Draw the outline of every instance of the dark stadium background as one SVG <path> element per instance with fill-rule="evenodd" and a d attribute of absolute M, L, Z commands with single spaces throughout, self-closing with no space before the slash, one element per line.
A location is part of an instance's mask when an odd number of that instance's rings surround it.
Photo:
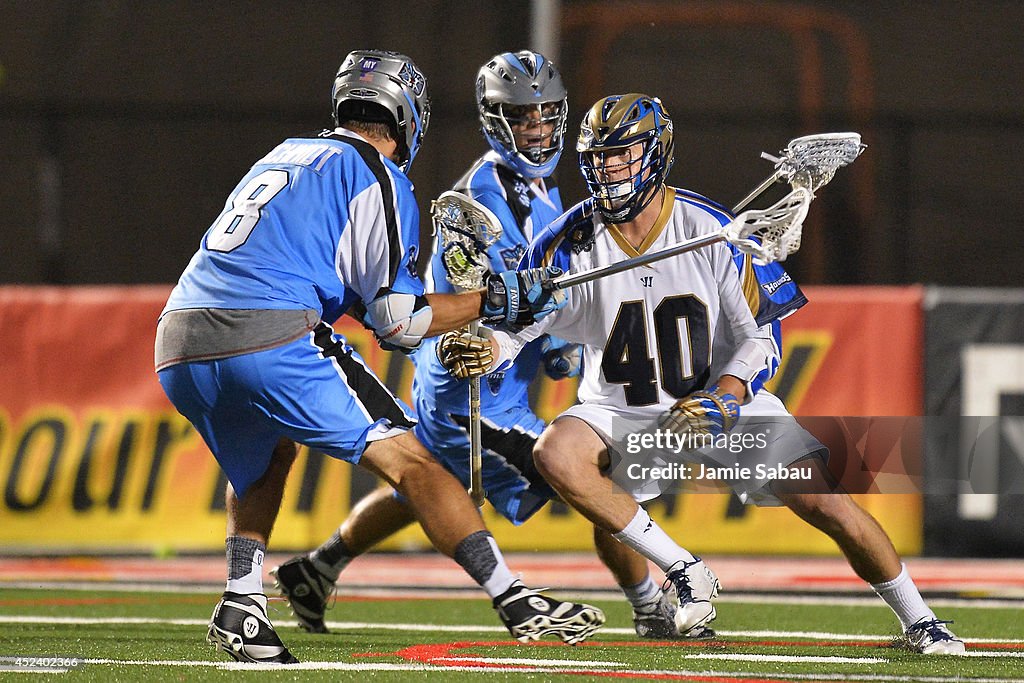
<path fill-rule="evenodd" d="M 427 73 L 434 108 L 430 132 L 411 172 L 423 207 L 454 180 L 485 145 L 477 130 L 472 83 L 479 64 L 497 51 L 531 47 L 530 3 L 459 0 L 345 2 L 42 0 L 5 0 L 0 6 L 0 283 L 173 283 L 238 178 L 281 138 L 328 124 L 330 83 L 343 56 L 353 48 L 380 47 L 409 53 Z M 806 252 L 790 266 L 802 282 L 1003 286 L 1020 283 L 1024 248 L 1017 223 L 1024 207 L 1020 153 L 1024 148 L 1024 53 L 1020 36 L 1024 6 L 1016 2 L 905 1 L 592 3 L 563 1 L 558 60 L 571 95 L 570 144 L 584 108 L 603 94 L 643 90 L 663 97 L 677 123 L 677 162 L 671 181 L 728 203 L 738 200 L 771 170 L 757 154 L 776 151 L 792 137 L 813 131 L 854 129 L 863 132 L 870 151 L 822 195 L 811 218 Z M 570 150 L 558 169 L 567 204 L 581 198 L 582 186 Z"/>

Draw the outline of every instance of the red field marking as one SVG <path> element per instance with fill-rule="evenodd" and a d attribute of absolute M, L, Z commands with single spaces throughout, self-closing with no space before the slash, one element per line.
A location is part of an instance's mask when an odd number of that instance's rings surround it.
<path fill-rule="evenodd" d="M 454 651 L 478 647 L 511 646 L 523 646 L 516 641 L 460 641 L 450 643 L 417 645 L 402 649 L 385 656 L 396 656 L 408 661 L 438 666 L 450 666 L 452 660 L 457 660 L 460 666 L 472 667 L 512 669 L 527 671 L 545 666 L 541 661 L 536 665 L 487 662 L 461 657 Z M 614 671 L 586 668 L 586 662 L 581 660 L 579 669 L 559 669 L 558 674 L 606 678 L 701 681 L 708 683 L 778 683 L 778 679 L 768 679 L 726 676 L 680 674 L 638 671 Z M 694 646 L 696 642 L 649 642 L 621 641 L 617 642 L 590 642 L 579 644 L 594 646 L 667 647 L 683 645 Z M 537 642 L 527 644 L 526 647 L 574 647 L 555 642 Z M 370 653 L 352 655 L 360 658 Z M 703 645 L 708 645 L 711 641 L 704 641 Z"/>
<path fill-rule="evenodd" d="M 719 650 L 735 647 L 755 646 L 772 647 L 798 647 L 823 649 L 837 647 L 890 648 L 893 641 L 833 640 L 729 640 L 633 641 L 606 641 L 594 640 L 571 646 L 555 641 L 541 641 L 524 644 L 511 640 L 497 641 L 459 641 L 448 643 L 418 644 L 389 653 L 360 653 L 351 655 L 358 657 L 391 656 L 422 663 L 441 664 L 442 660 L 461 659 L 454 651 L 472 648 L 502 646 L 534 648 L 567 647 L 583 648 L 588 647 L 671 648 L 681 648 Z M 1024 650 L 1024 644 L 971 642 L 967 648 L 976 650 L 987 649 Z M 478 663 L 466 665 L 495 666 L 490 663 Z"/>

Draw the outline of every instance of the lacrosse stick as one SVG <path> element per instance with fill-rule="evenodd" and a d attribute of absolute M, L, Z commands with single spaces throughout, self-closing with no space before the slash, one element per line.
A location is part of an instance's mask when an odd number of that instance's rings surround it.
<path fill-rule="evenodd" d="M 801 137 L 792 140 L 777 158 L 762 152 L 762 157 L 775 162 L 776 171 L 736 205 L 732 213 L 741 211 L 776 182 L 785 181 L 794 188 L 781 200 L 767 209 L 745 211 L 717 232 L 685 241 L 662 250 L 616 263 L 561 276 L 553 281 L 553 288 L 562 289 L 581 284 L 727 240 L 740 250 L 768 263 L 782 260 L 799 249 L 803 223 L 815 190 L 829 182 L 838 168 L 852 163 L 865 148 L 858 133 L 828 133 Z"/>
<path fill-rule="evenodd" d="M 486 207 L 461 192 L 447 191 L 431 203 L 431 215 L 434 232 L 440 236 L 442 258 L 449 282 L 458 289 L 466 291 L 483 287 L 485 275 L 490 271 L 485 251 L 500 238 L 502 231 L 500 220 Z M 482 462 L 480 377 L 470 378 L 469 397 L 470 481 L 469 494 L 477 507 L 482 506 L 486 495 L 482 483 Z M 477 334 L 480 322 L 472 322 L 468 328 L 471 334 Z"/>
<path fill-rule="evenodd" d="M 776 182 L 783 181 L 794 187 L 804 187 L 813 193 L 832 179 L 836 170 L 853 162 L 865 148 L 858 133 L 847 132 L 810 135 L 792 139 L 778 157 L 762 152 L 761 157 L 773 162 L 776 170 L 732 209 L 735 214 L 741 211 Z"/>

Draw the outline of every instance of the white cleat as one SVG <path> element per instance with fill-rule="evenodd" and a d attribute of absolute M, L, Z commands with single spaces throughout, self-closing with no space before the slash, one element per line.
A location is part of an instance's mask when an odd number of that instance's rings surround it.
<path fill-rule="evenodd" d="M 657 600 L 650 604 L 633 610 L 633 620 L 635 631 L 640 638 L 663 640 L 696 639 L 709 639 L 715 637 L 715 632 L 710 628 L 706 627 L 693 629 L 686 635 L 680 633 L 676 620 L 679 613 L 679 607 L 674 595 L 674 591 L 666 591 L 661 593 Z"/>
<path fill-rule="evenodd" d="M 945 625 L 954 622 L 924 618 L 907 628 L 904 635 L 908 646 L 911 650 L 923 654 L 963 655 L 966 649 L 964 642 L 953 634 Z"/>
<path fill-rule="evenodd" d="M 712 600 L 718 596 L 720 584 L 716 576 L 698 557 L 692 562 L 678 562 L 670 568 L 666 575 L 666 588 L 668 584 L 674 585 L 679 601 L 679 606 L 675 615 L 675 623 L 678 634 L 683 637 L 701 637 L 707 624 L 715 619 L 716 613 Z"/>

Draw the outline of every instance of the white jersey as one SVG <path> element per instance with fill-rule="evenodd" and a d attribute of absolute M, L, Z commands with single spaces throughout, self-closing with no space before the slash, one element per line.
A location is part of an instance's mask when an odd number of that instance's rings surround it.
<path fill-rule="evenodd" d="M 749 382 L 778 359 L 769 328 L 758 328 L 728 245 L 719 243 L 574 287 L 568 293 L 568 305 L 518 333 L 496 332 L 502 363 L 513 357 L 524 344 L 546 332 L 584 345 L 583 375 L 578 398 L 585 404 L 598 404 L 653 416 L 666 411 L 678 399 L 714 383 L 725 373 Z M 649 235 L 638 250 L 628 243 L 614 224 L 606 224 L 588 201 L 577 205 L 551 224 L 532 244 L 520 267 L 555 265 L 570 273 L 622 261 L 646 252 L 657 251 L 693 237 L 717 231 L 731 218 L 722 208 L 692 193 L 667 187 L 661 211 Z M 725 338 L 730 355 L 712 360 L 712 346 L 720 347 Z"/>

